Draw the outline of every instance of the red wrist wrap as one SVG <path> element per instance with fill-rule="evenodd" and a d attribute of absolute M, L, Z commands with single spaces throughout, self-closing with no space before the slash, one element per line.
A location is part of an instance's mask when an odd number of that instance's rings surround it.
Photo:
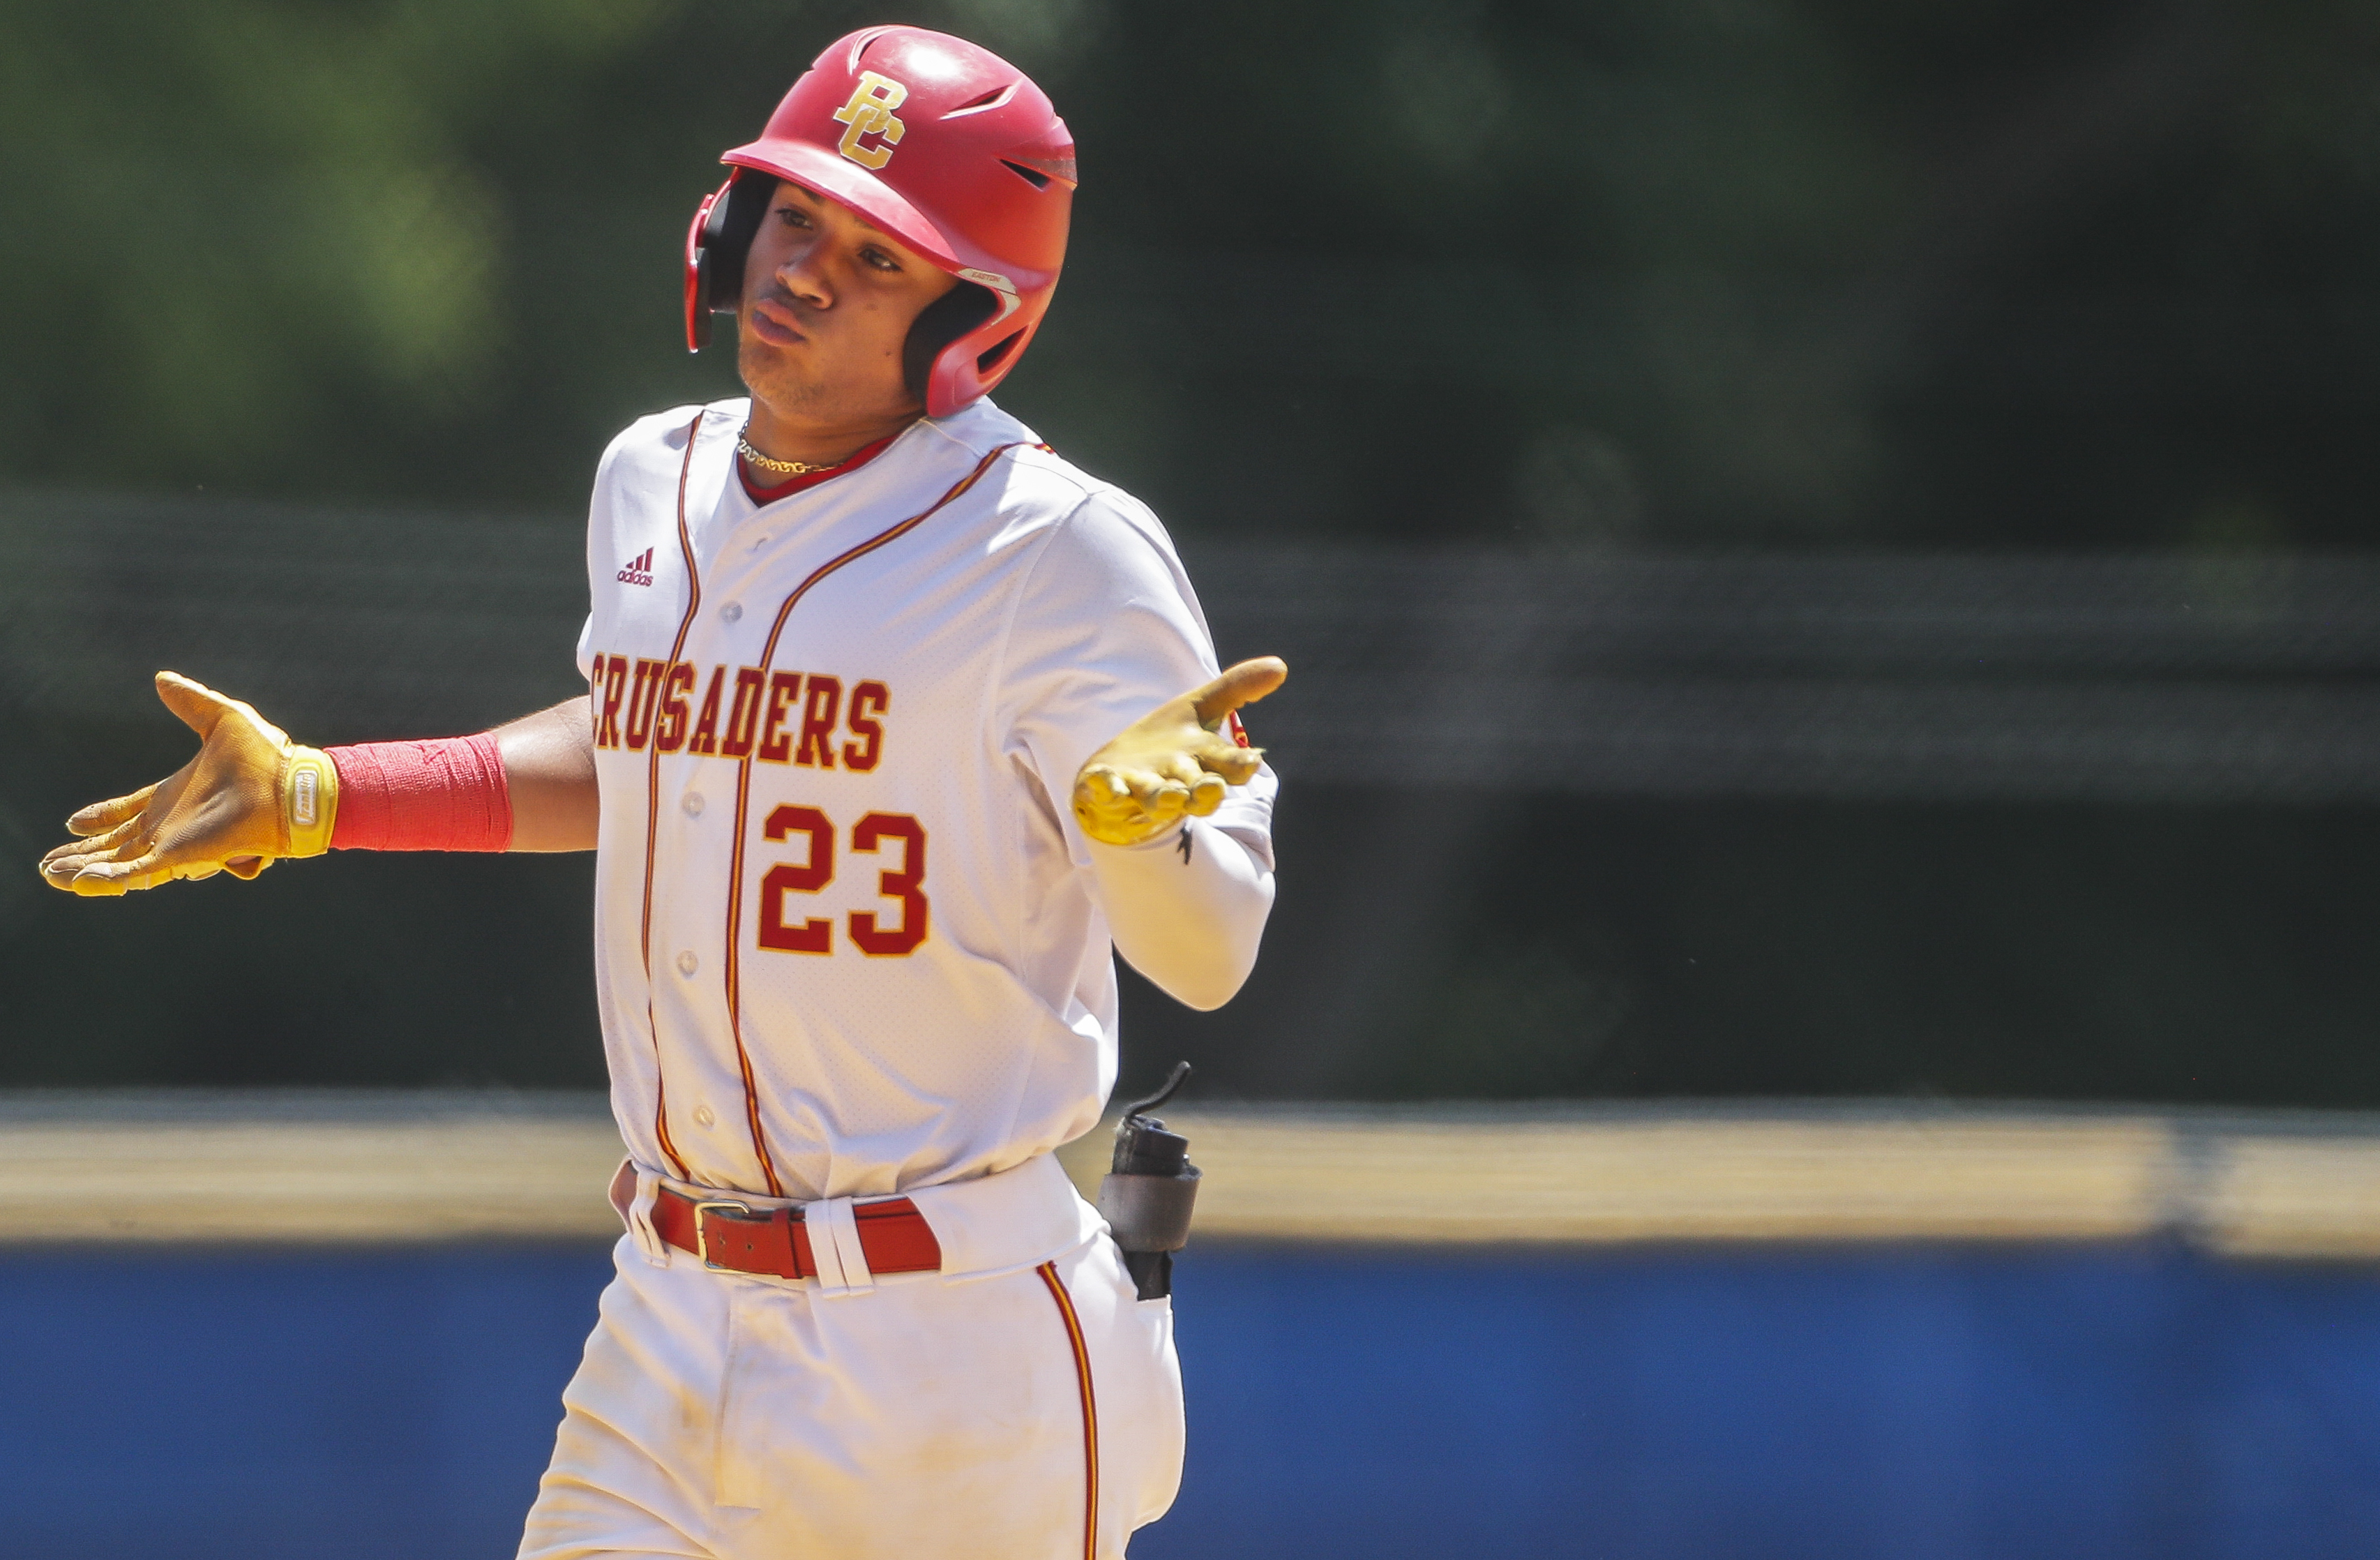
<path fill-rule="evenodd" d="M 493 736 L 482 734 L 464 737 L 368 744 L 325 750 L 338 774 L 339 796 L 331 847 L 344 849 L 477 851 L 503 851 L 508 847 L 514 823 L 504 773 Z"/>

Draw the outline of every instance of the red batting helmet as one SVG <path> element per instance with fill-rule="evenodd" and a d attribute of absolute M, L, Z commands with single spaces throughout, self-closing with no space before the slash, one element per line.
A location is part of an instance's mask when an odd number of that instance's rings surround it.
<path fill-rule="evenodd" d="M 1045 313 L 1062 266 L 1076 170 L 1072 136 L 1044 93 L 1012 65 L 964 40 L 904 25 L 856 31 L 828 47 L 778 105 L 759 140 L 722 154 L 736 172 L 698 208 L 687 237 L 686 294 L 688 349 L 700 350 L 712 311 L 733 311 L 740 302 L 745 258 L 778 178 L 789 180 L 853 210 L 962 282 L 920 314 L 904 354 L 910 383 L 932 417 L 946 416 L 988 393 L 1016 363 Z"/>

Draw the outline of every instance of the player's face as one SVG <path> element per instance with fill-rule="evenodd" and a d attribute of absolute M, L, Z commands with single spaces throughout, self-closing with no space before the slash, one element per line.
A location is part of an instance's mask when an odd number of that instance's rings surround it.
<path fill-rule="evenodd" d="M 923 409 L 903 382 L 903 347 L 912 323 L 923 309 L 955 285 L 956 280 L 844 207 L 789 183 L 780 183 L 750 249 L 739 316 L 739 373 L 757 399 L 780 419 L 823 425 L 857 425 L 914 414 Z"/>

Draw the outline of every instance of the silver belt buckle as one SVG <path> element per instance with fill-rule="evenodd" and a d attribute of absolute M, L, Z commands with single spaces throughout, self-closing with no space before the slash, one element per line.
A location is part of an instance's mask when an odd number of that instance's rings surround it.
<path fill-rule="evenodd" d="M 695 1207 L 698 1254 L 707 1270 L 716 1272 L 741 1272 L 711 1261 L 708 1254 L 707 1226 L 704 1215 L 711 1211 L 732 1212 L 748 1221 L 754 1217 L 749 1205 L 736 1200 L 721 1200 L 698 1202 Z"/>

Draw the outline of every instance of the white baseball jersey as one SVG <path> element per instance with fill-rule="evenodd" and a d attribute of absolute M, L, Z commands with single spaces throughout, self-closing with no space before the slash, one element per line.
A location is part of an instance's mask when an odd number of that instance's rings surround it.
<path fill-rule="evenodd" d="M 592 606 L 578 654 L 591 689 L 601 806 L 597 875 L 596 977 L 616 1114 L 634 1159 L 691 1184 L 805 1200 L 891 1193 L 997 1172 L 1053 1148 L 1094 1126 L 1115 1079 L 1117 993 L 1110 941 L 1068 798 L 1080 763 L 1133 721 L 1217 673 L 1209 631 L 1168 535 L 1143 505 L 1063 462 L 990 401 L 911 427 L 865 466 L 760 507 L 734 474 L 747 403 L 739 399 L 642 419 L 607 450 L 594 488 L 588 542 Z M 1233 792 L 1213 821 L 1269 862 L 1270 772 Z"/>

